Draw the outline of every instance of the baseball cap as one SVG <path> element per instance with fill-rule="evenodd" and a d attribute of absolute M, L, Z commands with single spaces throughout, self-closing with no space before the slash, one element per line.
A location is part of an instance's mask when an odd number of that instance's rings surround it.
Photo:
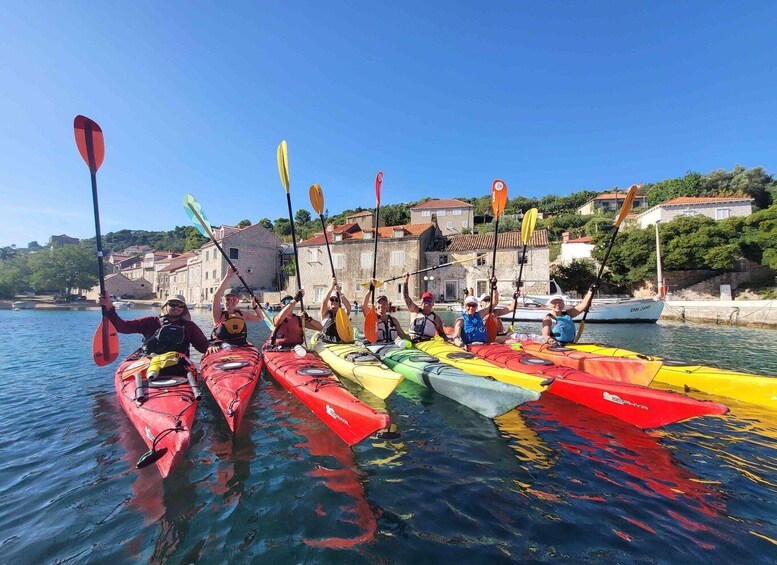
<path fill-rule="evenodd" d="M 489 302 L 491 298 L 490 294 L 486 293 L 484 293 L 480 296 L 479 301 L 481 302 L 486 301 L 488 300 Z"/>
<path fill-rule="evenodd" d="M 236 288 L 232 287 L 225 290 L 224 296 L 234 295 L 239 297 L 240 295 L 239 291 Z"/>
<path fill-rule="evenodd" d="M 376 302 L 380 302 L 382 300 L 386 300 L 384 301 L 389 302 L 387 295 L 383 294 L 377 295 Z"/>
<path fill-rule="evenodd" d="M 563 296 L 561 295 L 552 295 L 548 301 L 548 304 L 550 304 L 555 301 L 558 301 L 565 302 L 565 300 Z"/>
<path fill-rule="evenodd" d="M 434 296 L 431 292 L 427 291 L 421 295 L 421 301 L 428 300 L 434 301 Z"/>
<path fill-rule="evenodd" d="M 464 301 L 464 305 L 467 305 L 472 304 L 477 306 L 479 303 L 478 299 L 474 296 L 468 296 Z"/>

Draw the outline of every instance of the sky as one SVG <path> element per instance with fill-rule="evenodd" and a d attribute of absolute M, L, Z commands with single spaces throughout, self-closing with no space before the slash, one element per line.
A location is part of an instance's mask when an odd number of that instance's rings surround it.
<path fill-rule="evenodd" d="M 0 13 L 0 197 L 6 221 L 0 223 L 0 246 L 47 242 L 50 235 L 94 237 L 94 218 L 88 169 L 77 152 L 71 125 L 79 113 L 96 121 L 104 132 L 106 158 L 97 175 L 102 233 L 124 229 L 168 230 L 189 223 L 182 206 L 183 195 L 193 193 L 214 225 L 288 217 L 286 198 L 277 173 L 276 148 L 282 139 L 288 140 L 292 207 L 310 209 L 308 186 L 320 183 L 329 212 L 374 205 L 374 178 L 383 170 L 382 203 L 391 204 L 431 197 L 487 196 L 494 178 L 505 180 L 510 196 L 562 195 L 581 190 L 604 190 L 741 165 L 777 172 L 777 70 L 777 2 L 494 1 L 490 2 L 202 2 L 129 2 L 11 2 Z"/>

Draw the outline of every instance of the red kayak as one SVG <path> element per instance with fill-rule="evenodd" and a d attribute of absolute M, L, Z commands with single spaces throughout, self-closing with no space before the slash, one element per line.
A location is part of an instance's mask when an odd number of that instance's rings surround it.
<path fill-rule="evenodd" d="M 644 386 L 648 386 L 661 368 L 661 361 L 632 358 L 621 358 L 596 354 L 577 350 L 561 346 L 555 346 L 530 342 L 511 344 L 514 349 L 521 349 L 527 353 L 549 361 L 556 365 L 578 370 L 599 377 L 614 381 Z"/>
<path fill-rule="evenodd" d="M 262 358 L 257 348 L 251 346 L 226 348 L 216 352 L 206 354 L 201 363 L 200 370 L 204 380 L 225 417 L 229 426 L 233 433 L 237 431 L 243 418 L 249 407 L 250 400 L 259 379 L 262 366 Z"/>
<path fill-rule="evenodd" d="M 122 407 L 150 450 L 138 460 L 137 467 L 141 468 L 155 462 L 162 476 L 166 477 L 181 459 L 183 453 L 188 447 L 197 404 L 201 394 L 196 382 L 196 369 L 185 355 L 175 353 L 158 356 L 147 356 L 140 353 L 135 353 L 122 362 L 115 374 L 115 387 Z M 165 356 L 172 357 L 172 365 L 158 371 L 152 364 Z M 158 376 L 152 380 L 146 378 L 156 372 Z"/>
<path fill-rule="evenodd" d="M 541 379 L 554 378 L 547 392 L 645 429 L 659 427 L 698 416 L 727 414 L 727 406 L 710 401 L 700 401 L 679 393 L 657 390 L 600 378 L 578 370 L 557 366 L 547 360 L 532 356 L 504 345 L 494 344 L 490 345 L 470 345 L 469 350 L 480 358 L 498 366 L 534 375 Z"/>
<path fill-rule="evenodd" d="M 354 397 L 340 382 L 325 363 L 313 353 L 307 351 L 305 357 L 300 357 L 292 350 L 274 347 L 266 343 L 262 351 L 266 368 L 275 379 L 302 402 L 346 443 L 352 445 L 379 430 L 390 428 L 390 419 L 388 414 L 373 409 Z"/>

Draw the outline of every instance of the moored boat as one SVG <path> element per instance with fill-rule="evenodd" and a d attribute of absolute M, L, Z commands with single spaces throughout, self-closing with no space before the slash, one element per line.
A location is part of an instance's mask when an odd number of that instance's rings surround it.
<path fill-rule="evenodd" d="M 663 300 L 653 299 L 636 299 L 595 299 L 586 318 L 586 322 L 616 323 L 655 323 L 660 317 L 665 304 Z M 538 303 L 534 305 L 519 306 L 516 310 L 515 321 L 525 321 L 540 322 L 550 310 L 545 305 Z M 513 316 L 512 311 L 500 317 L 503 321 L 512 322 Z M 583 319 L 582 313 L 572 319 L 578 321 Z M 566 304 L 571 308 L 576 300 Z"/>
<path fill-rule="evenodd" d="M 115 386 L 120 404 L 150 450 L 138 460 L 137 467 L 141 468 L 155 462 L 162 476 L 166 477 L 181 459 L 190 442 L 190 435 L 200 394 L 196 381 L 196 369 L 184 354 L 172 353 L 149 356 L 137 351 L 120 364 L 115 374 Z"/>
<path fill-rule="evenodd" d="M 262 366 L 262 358 L 257 348 L 251 346 L 241 347 L 231 346 L 212 353 L 206 354 L 201 362 L 200 369 L 204 381 L 225 417 L 229 426 L 233 433 L 237 431 L 244 416 L 249 407 L 250 400 L 258 382 Z"/>

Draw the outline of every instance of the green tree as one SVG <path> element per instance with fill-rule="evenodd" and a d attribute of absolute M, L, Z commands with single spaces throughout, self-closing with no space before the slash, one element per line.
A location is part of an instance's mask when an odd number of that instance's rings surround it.
<path fill-rule="evenodd" d="M 310 212 L 304 209 L 299 209 L 296 213 L 294 218 L 295 224 L 295 229 L 297 224 L 301 225 L 308 224 L 311 220 L 311 216 Z"/>
<path fill-rule="evenodd" d="M 0 260 L 0 297 L 5 298 L 13 298 L 14 295 L 26 290 L 32 290 L 29 281 L 29 276 L 30 272 L 28 264 L 29 255 L 23 254 L 19 254 L 8 259 Z"/>
<path fill-rule="evenodd" d="M 38 242 L 34 240 L 30 242 L 29 242 L 27 246 L 28 251 L 29 250 L 38 250 L 42 248 Z"/>
<path fill-rule="evenodd" d="M 553 278 L 561 285 L 562 289 L 568 290 L 575 290 L 582 296 L 596 279 L 597 270 L 596 263 L 589 259 L 574 259 L 567 264 L 557 264 L 552 266 L 550 273 Z"/>
<path fill-rule="evenodd" d="M 72 290 L 76 288 L 84 289 L 93 287 L 98 281 L 97 264 L 93 253 L 77 245 L 67 245 L 60 247 L 52 248 L 46 252 L 36 253 L 29 256 L 30 282 L 35 291 L 59 291 L 69 296 Z"/>
<path fill-rule="evenodd" d="M 272 231 L 273 229 L 273 225 L 272 221 L 267 218 L 263 218 L 259 220 L 259 224 L 266 228 L 267 229 Z"/>
<path fill-rule="evenodd" d="M 236 227 L 240 228 L 244 228 L 248 227 L 252 225 L 251 221 L 247 219 L 244 219 L 239 222 L 238 223 Z"/>

